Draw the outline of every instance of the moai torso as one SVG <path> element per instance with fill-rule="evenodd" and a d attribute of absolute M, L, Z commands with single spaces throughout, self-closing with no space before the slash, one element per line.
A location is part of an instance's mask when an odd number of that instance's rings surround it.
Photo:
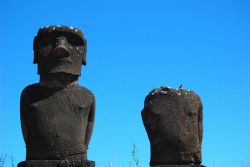
<path fill-rule="evenodd" d="M 142 116 L 144 125 L 146 129 L 150 141 L 151 149 L 151 159 L 150 164 L 151 166 L 162 165 L 187 165 L 194 164 L 199 165 L 201 162 L 201 148 L 203 128 L 202 123 L 202 104 L 198 95 L 191 91 L 182 89 L 174 89 L 166 87 L 162 87 L 154 90 L 146 97 L 144 108 L 142 112 Z"/>
<path fill-rule="evenodd" d="M 95 102 L 93 94 L 85 88 L 78 86 L 66 88 L 56 91 L 51 90 L 50 88 L 42 87 L 38 84 L 33 84 L 24 89 L 21 99 L 21 107 L 22 123 L 25 129 L 27 129 L 27 137 L 26 141 L 27 157 L 28 160 L 39 159 L 66 159 L 75 155 L 74 159 L 86 159 L 87 148 L 89 140 L 88 133 L 92 133 L 90 131 L 93 125 L 87 125 L 94 121 L 94 112 Z"/>
<path fill-rule="evenodd" d="M 38 73 L 40 77 L 39 83 L 33 84 L 25 88 L 22 93 L 20 107 L 22 131 L 26 146 L 26 161 L 19 163 L 19 167 L 39 166 L 56 167 L 67 166 L 86 167 L 94 167 L 94 161 L 87 161 L 87 149 L 93 130 L 95 110 L 95 99 L 93 94 L 87 89 L 78 85 L 78 78 L 81 74 L 81 66 L 86 64 L 86 42 L 82 32 L 78 29 L 72 27 L 62 26 L 50 26 L 39 29 L 38 34 L 34 40 L 34 63 L 38 65 Z"/>

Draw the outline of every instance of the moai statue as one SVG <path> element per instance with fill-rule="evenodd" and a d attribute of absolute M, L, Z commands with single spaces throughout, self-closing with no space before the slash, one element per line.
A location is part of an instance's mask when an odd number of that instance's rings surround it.
<path fill-rule="evenodd" d="M 145 100 L 144 107 L 142 111 L 142 116 L 143 122 L 147 132 L 150 141 L 151 151 L 151 156 L 150 167 L 201 167 L 201 149 L 203 130 L 203 123 L 202 104 L 199 96 L 192 91 L 188 90 L 185 90 L 180 87 L 179 89 L 175 89 L 167 87 L 161 87 L 151 91 L 147 96 Z"/>
<path fill-rule="evenodd" d="M 96 162 L 87 160 L 87 151 L 93 128 L 95 112 L 95 99 L 93 94 L 86 88 L 78 85 L 78 78 L 81 74 L 81 69 L 82 65 L 86 65 L 86 41 L 82 32 L 76 28 L 65 26 L 50 26 L 39 29 L 37 36 L 34 39 L 33 50 L 34 48 L 34 64 L 38 64 L 38 73 L 40 76 L 40 82 L 28 86 L 24 89 L 21 95 L 21 102 L 20 106 L 22 131 L 26 146 L 26 161 L 20 162 L 17 167 L 62 167 L 66 166 L 83 167 L 94 167 Z"/>

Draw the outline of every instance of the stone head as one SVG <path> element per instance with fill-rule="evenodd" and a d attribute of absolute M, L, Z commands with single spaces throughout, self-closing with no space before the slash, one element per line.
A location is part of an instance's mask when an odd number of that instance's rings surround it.
<path fill-rule="evenodd" d="M 60 73 L 64 73 L 79 76 L 81 75 L 81 69 L 82 65 L 86 65 L 86 59 L 87 43 L 82 32 L 78 29 L 70 26 L 50 26 L 44 27 L 39 29 L 37 36 L 35 36 L 33 45 L 34 53 L 34 64 L 38 64 L 38 75 L 46 75 Z"/>

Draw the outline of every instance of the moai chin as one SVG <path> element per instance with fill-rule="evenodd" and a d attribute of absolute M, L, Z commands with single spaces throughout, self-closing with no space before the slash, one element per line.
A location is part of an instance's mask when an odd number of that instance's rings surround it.
<path fill-rule="evenodd" d="M 145 99 L 144 107 L 142 111 L 142 117 L 144 125 L 150 141 L 151 151 L 151 157 L 150 166 L 155 167 L 201 167 L 201 149 L 203 130 L 203 121 L 202 104 L 199 96 L 192 91 L 179 88 L 180 89 L 175 89 L 168 87 L 161 87 L 151 91 Z"/>
<path fill-rule="evenodd" d="M 38 73 L 40 76 L 40 82 L 28 86 L 24 89 L 21 95 L 21 100 L 20 107 L 22 131 L 26 146 L 26 161 L 19 163 L 18 167 L 45 167 L 61 167 L 65 166 L 84 167 L 95 167 L 95 162 L 87 160 L 87 151 L 93 128 L 95 112 L 95 99 L 93 94 L 86 88 L 78 85 L 78 78 L 81 74 L 81 69 L 82 65 L 86 65 L 86 54 L 87 44 L 83 34 L 79 29 L 69 26 L 50 26 L 39 29 L 37 36 L 34 39 L 33 50 L 34 48 L 34 64 L 38 64 Z"/>

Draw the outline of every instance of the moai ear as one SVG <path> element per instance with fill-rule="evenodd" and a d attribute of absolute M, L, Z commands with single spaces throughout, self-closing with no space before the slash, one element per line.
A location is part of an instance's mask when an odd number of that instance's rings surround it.
<path fill-rule="evenodd" d="M 37 52 L 38 40 L 36 35 L 33 41 L 33 47 L 34 55 L 33 64 L 37 64 L 38 60 L 38 56 Z"/>
<path fill-rule="evenodd" d="M 86 66 L 86 61 L 87 47 L 87 43 L 86 39 L 84 39 L 84 43 L 83 48 L 84 48 L 83 53 L 83 57 L 82 64 Z"/>

